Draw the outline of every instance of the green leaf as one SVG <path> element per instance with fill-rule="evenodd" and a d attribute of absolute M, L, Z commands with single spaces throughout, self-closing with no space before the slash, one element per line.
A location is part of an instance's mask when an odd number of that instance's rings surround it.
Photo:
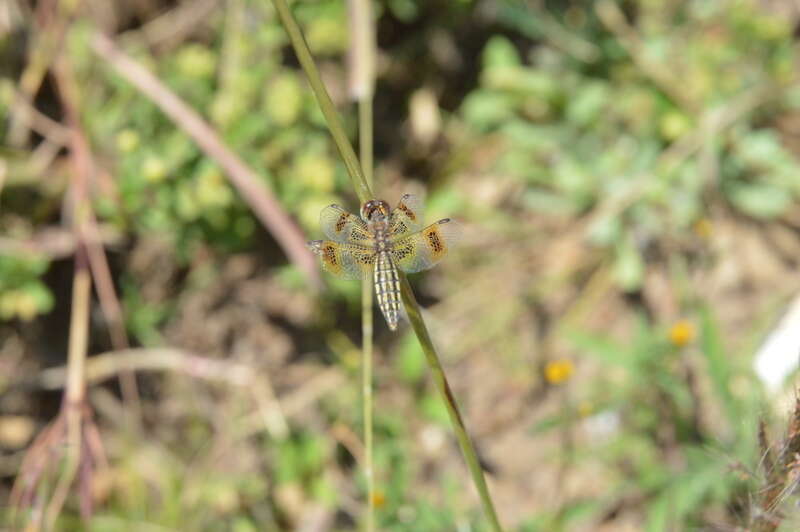
<path fill-rule="evenodd" d="M 568 339 L 577 348 L 584 351 L 588 354 L 592 355 L 600 361 L 608 365 L 615 366 L 619 366 L 627 369 L 633 371 L 637 364 L 636 358 L 629 348 L 604 336 L 598 335 L 576 330 L 568 332 Z"/>
<path fill-rule="evenodd" d="M 793 199 L 791 194 L 788 190 L 773 185 L 762 183 L 739 183 L 727 187 L 726 192 L 731 202 L 740 210 L 746 214 L 759 218 L 774 218 L 784 213 L 792 205 Z"/>
<path fill-rule="evenodd" d="M 264 108 L 268 116 L 280 127 L 287 127 L 293 124 L 298 118 L 302 110 L 304 88 L 301 84 L 297 76 L 289 72 L 280 75 L 270 82 L 265 91 L 264 104 Z"/>
<path fill-rule="evenodd" d="M 720 478 L 727 474 L 726 465 L 710 458 L 707 452 L 701 459 L 689 459 L 690 465 L 685 473 L 675 478 L 651 506 L 648 515 L 646 530 L 657 532 L 671 530 L 678 524 L 688 525 L 687 518 L 709 502 L 709 498 L 720 484 Z"/>
<path fill-rule="evenodd" d="M 38 313 L 47 313 L 53 308 L 54 302 L 54 298 L 48 287 L 43 283 L 37 280 L 29 283 L 24 286 L 23 290 L 32 300 L 35 304 L 36 309 Z"/>
<path fill-rule="evenodd" d="M 616 247 L 616 254 L 613 266 L 612 273 L 617 284 L 625 291 L 633 291 L 638 289 L 641 285 L 643 281 L 645 270 L 645 265 L 640 253 L 631 237 L 623 238 Z"/>
<path fill-rule="evenodd" d="M 514 100 L 512 96 L 505 94 L 487 90 L 475 90 L 467 96 L 464 102 L 462 110 L 464 116 L 467 121 L 480 129 L 487 129 L 499 125 L 512 118 L 514 109 Z"/>
<path fill-rule="evenodd" d="M 483 55 L 482 59 L 484 68 L 519 66 L 521 62 L 519 54 L 511 41 L 503 36 L 496 35 L 490 38 L 483 51 Z"/>
<path fill-rule="evenodd" d="M 729 358 L 722 343 L 720 332 L 708 309 L 702 309 L 700 313 L 701 323 L 700 335 L 702 352 L 707 362 L 709 373 L 718 399 L 727 415 L 728 421 L 734 429 L 740 426 L 740 415 L 739 402 L 731 392 L 729 385 L 732 373 Z"/>
<path fill-rule="evenodd" d="M 599 246 L 608 246 L 619 239 L 623 229 L 622 221 L 619 216 L 609 215 L 605 215 L 596 218 L 588 228 L 587 235 L 587 239 L 592 243 Z"/>
<path fill-rule="evenodd" d="M 585 126 L 590 124 L 600 117 L 603 110 L 606 106 L 611 103 L 611 95 L 609 89 L 604 83 L 596 82 L 591 82 L 582 86 L 568 103 L 566 114 L 567 120 L 574 123 L 579 126 Z"/>
<path fill-rule="evenodd" d="M 599 500 L 580 500 L 566 503 L 562 511 L 561 517 L 564 523 L 568 525 L 575 526 L 583 522 L 583 527 L 579 528 L 585 528 L 589 526 L 588 520 L 596 516 L 605 506 L 603 502 Z"/>

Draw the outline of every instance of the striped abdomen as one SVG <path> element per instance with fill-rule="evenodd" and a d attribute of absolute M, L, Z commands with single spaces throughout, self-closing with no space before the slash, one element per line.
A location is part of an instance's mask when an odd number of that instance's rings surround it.
<path fill-rule="evenodd" d="M 379 306 L 391 330 L 396 330 L 399 318 L 400 306 L 400 286 L 398 273 L 389 252 L 382 251 L 377 254 L 374 272 L 374 284 Z"/>

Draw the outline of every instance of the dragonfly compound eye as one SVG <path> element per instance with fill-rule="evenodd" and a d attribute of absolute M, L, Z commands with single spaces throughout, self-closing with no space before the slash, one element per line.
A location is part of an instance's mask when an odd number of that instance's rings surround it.
<path fill-rule="evenodd" d="M 390 213 L 390 207 L 384 200 L 370 200 L 363 205 L 361 209 L 361 216 L 364 221 L 372 221 L 379 217 L 388 218 Z"/>

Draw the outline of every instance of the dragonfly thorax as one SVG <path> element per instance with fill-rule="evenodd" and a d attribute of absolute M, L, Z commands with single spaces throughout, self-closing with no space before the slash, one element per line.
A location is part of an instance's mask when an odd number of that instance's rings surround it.
<path fill-rule="evenodd" d="M 382 221 L 370 222 L 368 224 L 369 230 L 374 239 L 376 252 L 389 251 L 389 242 L 388 233 L 389 225 L 387 221 L 381 220 Z"/>

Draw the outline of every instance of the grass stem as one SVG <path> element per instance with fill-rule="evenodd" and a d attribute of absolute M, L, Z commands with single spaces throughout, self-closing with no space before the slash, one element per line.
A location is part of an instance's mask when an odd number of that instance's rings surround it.
<path fill-rule="evenodd" d="M 364 449 L 364 470 L 367 487 L 367 500 L 366 531 L 371 532 L 375 530 L 375 503 L 376 499 L 373 457 L 373 392 L 372 388 L 373 360 L 373 292 L 371 280 L 362 281 L 362 378 Z M 372 129 L 372 97 L 365 97 L 358 100 L 359 118 L 359 150 L 366 178 L 370 187 L 373 183 L 372 160 L 373 156 Z"/>
<path fill-rule="evenodd" d="M 358 101 L 358 116 L 359 158 L 366 182 L 371 189 L 374 185 L 373 156 L 373 130 L 372 101 L 374 86 L 374 69 L 372 68 L 375 44 L 371 4 L 371 0 L 350 0 L 349 7 L 352 39 L 350 69 L 350 94 Z M 375 531 L 375 503 L 376 499 L 373 442 L 373 297 L 373 289 L 371 280 L 367 280 L 362 283 L 362 393 L 363 397 L 364 471 L 367 488 L 367 496 L 365 529 L 369 532 Z"/>
<path fill-rule="evenodd" d="M 374 188 L 373 151 L 373 99 L 375 79 L 374 61 L 376 44 L 372 0 L 348 0 L 348 20 L 351 39 L 349 48 L 348 81 L 350 97 L 357 102 L 358 118 L 359 158 L 366 182 L 370 189 Z M 374 532 L 376 524 L 375 511 L 376 498 L 373 444 L 373 293 L 372 281 L 368 279 L 362 283 L 362 392 L 364 456 L 363 466 L 366 483 L 366 507 L 364 527 L 367 532 Z"/>
<path fill-rule="evenodd" d="M 364 472 L 367 488 L 367 508 L 365 529 L 369 532 L 375 531 L 375 478 L 373 456 L 373 391 L 372 387 L 373 361 L 373 339 L 372 284 L 366 280 L 362 285 L 362 384 L 363 406 L 364 454 Z"/>
<path fill-rule="evenodd" d="M 402 275 L 401 291 L 402 299 L 408 314 L 409 320 L 422 348 L 438 390 L 445 404 L 459 445 L 484 509 L 487 518 L 494 532 L 503 531 L 500 523 L 480 465 L 478 457 L 467 431 L 459 409 L 422 316 L 410 285 L 406 277 Z"/>
<path fill-rule="evenodd" d="M 86 392 L 85 370 L 88 342 L 91 279 L 85 255 L 85 251 L 82 247 L 77 250 L 73 281 L 67 371 L 67 379 L 63 405 L 67 431 L 64 465 L 51 498 L 47 506 L 45 516 L 46 530 L 52 530 L 66 500 L 73 482 L 77 474 L 81 460 L 82 440 L 82 411 Z"/>

